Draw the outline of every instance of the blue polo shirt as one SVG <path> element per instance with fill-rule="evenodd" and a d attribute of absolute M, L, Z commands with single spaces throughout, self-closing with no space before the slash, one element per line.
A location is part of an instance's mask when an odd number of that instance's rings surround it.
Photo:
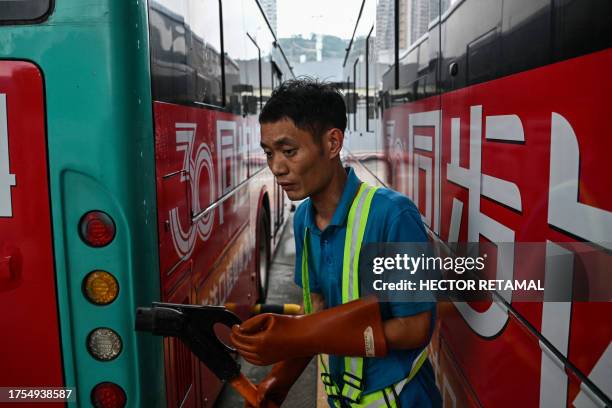
<path fill-rule="evenodd" d="M 341 287 L 344 246 L 347 218 L 353 199 L 357 192 L 360 181 L 352 168 L 347 168 L 348 177 L 340 201 L 328 226 L 322 231 L 316 226 L 314 209 L 309 198 L 296 209 L 294 220 L 294 229 L 296 250 L 295 283 L 302 288 L 301 267 L 305 227 L 309 228 L 308 262 L 310 291 L 324 295 L 327 308 L 342 304 Z M 419 212 L 410 199 L 399 193 L 386 188 L 379 188 L 374 195 L 366 228 L 363 243 L 386 242 L 424 242 L 428 240 Z M 413 362 L 422 349 L 390 350 L 385 358 L 364 358 L 365 370 L 364 395 L 379 390 L 398 382 L 409 374 Z M 401 405 L 407 407 L 418 407 L 441 406 L 440 395 L 436 385 L 431 365 L 428 361 L 421 368 L 416 376 L 405 386 L 400 395 Z M 383 320 L 414 315 L 426 311 L 432 311 L 432 330 L 435 322 L 435 303 L 397 302 L 381 303 L 381 313 Z M 329 370 L 334 381 L 341 389 L 343 384 L 341 377 L 344 363 L 341 356 L 330 356 Z"/>

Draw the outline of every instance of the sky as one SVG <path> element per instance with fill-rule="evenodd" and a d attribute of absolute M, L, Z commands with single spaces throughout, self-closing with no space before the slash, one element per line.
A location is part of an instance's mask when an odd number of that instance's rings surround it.
<path fill-rule="evenodd" d="M 361 7 L 362 0 L 311 0 L 307 1 L 289 0 L 277 0 L 277 18 L 278 22 L 277 37 L 288 37 L 296 35 L 310 36 L 310 33 L 325 34 L 337 36 L 346 39 L 350 39 Z M 372 18 L 375 10 L 372 10 L 370 18 Z M 369 13 L 364 9 L 364 14 Z"/>

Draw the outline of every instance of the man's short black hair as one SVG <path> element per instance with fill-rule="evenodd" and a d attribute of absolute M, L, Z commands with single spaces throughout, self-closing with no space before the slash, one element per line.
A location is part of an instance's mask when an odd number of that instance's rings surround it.
<path fill-rule="evenodd" d="M 315 142 L 320 143 L 322 135 L 329 129 L 336 128 L 345 131 L 347 122 L 346 109 L 344 99 L 339 91 L 329 83 L 319 82 L 309 78 L 302 78 L 283 82 L 279 87 L 275 89 L 259 115 L 260 124 L 277 122 L 284 119 L 291 119 L 297 128 L 309 132 L 314 136 Z"/>

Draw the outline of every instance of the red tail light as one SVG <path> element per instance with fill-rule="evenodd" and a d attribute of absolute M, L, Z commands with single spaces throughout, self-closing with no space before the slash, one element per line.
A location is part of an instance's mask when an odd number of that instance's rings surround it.
<path fill-rule="evenodd" d="M 102 247 L 107 245 L 114 239 L 115 233 L 115 225 L 111 217 L 106 213 L 99 211 L 92 211 L 85 214 L 81 219 L 79 227 L 80 236 L 85 243 L 93 247 Z"/>
<path fill-rule="evenodd" d="M 91 397 L 92 403 L 95 408 L 121 408 L 125 407 L 126 401 L 126 395 L 122 388 L 116 384 L 109 382 L 103 382 L 96 385 L 92 391 Z"/>

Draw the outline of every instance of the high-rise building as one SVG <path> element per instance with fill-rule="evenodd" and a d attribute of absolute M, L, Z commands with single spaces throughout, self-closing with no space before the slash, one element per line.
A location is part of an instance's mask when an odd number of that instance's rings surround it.
<path fill-rule="evenodd" d="M 395 0 L 379 0 L 377 4 L 376 17 L 376 47 L 379 53 L 378 57 L 380 62 L 391 63 L 393 59 L 395 44 L 395 33 L 394 29 L 395 25 Z M 400 50 L 407 48 L 409 40 L 408 37 L 410 33 L 409 26 L 409 22 L 410 16 L 407 12 L 410 0 L 399 0 L 399 46 Z"/>
<path fill-rule="evenodd" d="M 439 7 L 438 0 L 399 0 L 399 45 L 400 53 L 404 50 L 408 49 L 417 39 L 427 32 L 429 23 L 439 12 Z M 395 16 L 394 12 L 395 0 L 379 0 L 377 5 L 376 22 L 376 46 L 379 51 L 379 61 L 388 63 L 392 61 L 394 50 L 394 36 Z M 448 0 L 443 0 L 443 4 L 448 3 Z"/>
<path fill-rule="evenodd" d="M 409 30 L 408 42 L 407 47 L 408 47 L 420 37 L 427 32 L 428 27 L 430 20 L 430 2 L 435 8 L 440 9 L 437 0 L 433 1 L 427 0 L 409 0 L 409 5 L 408 10 L 410 10 L 408 26 Z"/>
<path fill-rule="evenodd" d="M 393 0 L 379 0 L 377 5 L 376 16 L 376 31 L 375 35 L 376 41 L 376 48 L 380 50 L 393 49 L 393 8 L 394 4 Z"/>
<path fill-rule="evenodd" d="M 275 34 L 277 34 L 277 0 L 260 0 L 260 3 L 269 22 Z"/>
<path fill-rule="evenodd" d="M 379 62 L 390 63 L 393 61 L 394 39 L 394 0 L 379 0 L 377 4 L 376 17 L 375 47 L 378 53 L 377 58 Z"/>

